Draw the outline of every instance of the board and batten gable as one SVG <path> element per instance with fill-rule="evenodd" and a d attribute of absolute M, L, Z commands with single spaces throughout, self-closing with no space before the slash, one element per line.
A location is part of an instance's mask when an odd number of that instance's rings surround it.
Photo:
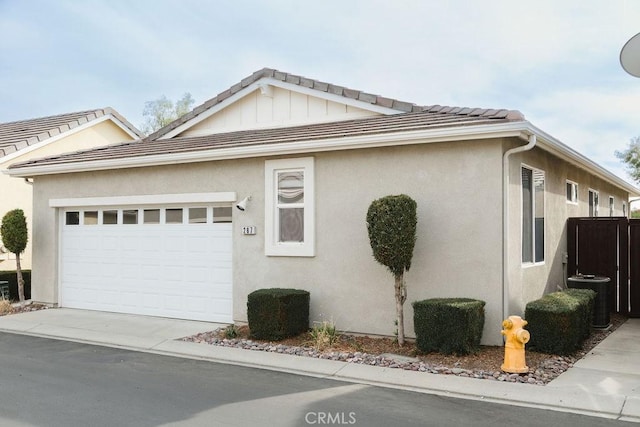
<path fill-rule="evenodd" d="M 239 198 L 252 195 L 245 212 L 233 209 L 233 320 L 246 322 L 246 298 L 250 292 L 263 287 L 291 287 L 309 290 L 311 294 L 311 321 L 333 320 L 340 330 L 392 336 L 394 329 L 395 307 L 392 275 L 373 259 L 366 228 L 366 211 L 373 200 L 391 194 L 407 194 L 416 200 L 418 207 L 417 240 L 411 270 L 406 274 L 408 297 L 405 307 L 408 337 L 414 335 L 411 302 L 431 297 L 469 297 L 487 301 L 484 343 L 497 344 L 502 340 L 499 332 L 501 300 L 501 140 L 477 140 L 307 154 L 314 159 L 315 189 L 315 257 L 283 257 L 266 255 L 264 239 L 264 174 L 265 162 L 274 158 L 257 158 L 42 176 L 38 177 L 35 205 L 38 219 L 34 225 L 39 237 L 39 249 L 34 256 L 33 299 L 44 302 L 58 303 L 58 291 L 59 263 L 51 254 L 57 253 L 61 223 L 60 210 L 49 206 L 50 199 L 235 191 Z M 256 227 L 256 235 L 242 235 L 242 227 Z"/>
<path fill-rule="evenodd" d="M 215 133 L 280 126 L 291 126 L 305 124 L 346 120 L 381 115 L 379 113 L 315 96 L 274 86 L 268 86 L 267 90 L 257 89 L 205 119 L 183 131 L 178 136 L 182 137 L 206 135 Z"/>
<path fill-rule="evenodd" d="M 564 278 L 576 273 L 566 271 L 565 258 L 567 251 L 567 234 L 566 225 L 568 217 L 589 217 L 589 188 L 599 191 L 600 203 L 599 216 L 610 216 L 609 207 L 609 197 L 614 197 L 614 207 L 613 216 L 626 216 L 622 204 L 628 209 L 629 192 L 609 183 L 586 170 L 536 147 L 532 150 L 511 156 L 509 172 L 509 233 L 508 237 L 509 293 L 509 310 L 511 314 L 523 315 L 526 304 L 541 297 L 545 294 L 564 288 Z M 523 167 L 544 172 L 544 262 L 522 262 L 523 204 L 523 196 L 521 171 Z M 577 184 L 577 203 L 567 201 L 567 182 Z M 505 150 L 512 147 L 508 145 Z"/>

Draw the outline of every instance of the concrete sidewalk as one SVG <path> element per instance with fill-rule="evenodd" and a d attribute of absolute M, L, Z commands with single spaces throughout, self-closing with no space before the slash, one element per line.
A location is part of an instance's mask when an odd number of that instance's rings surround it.
<path fill-rule="evenodd" d="M 433 374 L 273 353 L 254 351 L 181 341 L 175 339 L 219 328 L 220 324 L 121 314 L 58 308 L 0 317 L 0 331 L 150 352 L 166 355 L 212 361 L 357 383 L 381 386 L 439 395 L 562 411 L 636 422 L 640 421 L 640 319 L 630 319 L 602 342 L 572 368 L 546 386 L 502 382 Z"/>

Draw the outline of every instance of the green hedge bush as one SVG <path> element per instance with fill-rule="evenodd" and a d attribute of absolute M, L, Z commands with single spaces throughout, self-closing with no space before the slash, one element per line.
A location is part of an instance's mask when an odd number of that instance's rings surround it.
<path fill-rule="evenodd" d="M 285 338 L 298 335 L 309 330 L 309 312 L 310 296 L 309 291 L 293 289 L 271 288 L 256 290 L 248 295 L 247 310 L 249 327 L 252 337 L 257 339 L 276 340 L 281 340 Z"/>
<path fill-rule="evenodd" d="M 581 301 L 578 309 L 582 318 L 581 322 L 582 340 L 588 338 L 591 333 L 591 326 L 593 323 L 593 318 L 595 306 L 595 300 L 597 296 L 597 292 L 589 289 L 565 289 L 563 292 L 574 298 L 575 298 Z"/>
<path fill-rule="evenodd" d="M 588 289 L 569 289 L 548 294 L 539 299 L 528 303 L 525 310 L 525 317 L 531 337 L 528 347 L 533 350 L 548 353 L 564 355 L 569 355 L 578 349 L 585 338 L 589 337 L 593 314 L 593 310 L 596 292 Z"/>
<path fill-rule="evenodd" d="M 455 354 L 462 355 L 472 353 L 478 350 L 482 336 L 484 324 L 484 311 L 485 301 L 465 298 L 436 298 L 413 302 L 414 314 L 414 328 L 416 335 L 416 344 L 419 351 L 426 353 L 435 351 L 445 354 Z"/>
<path fill-rule="evenodd" d="M 18 294 L 17 278 L 16 271 L 14 270 L 12 271 L 0 271 L 0 281 L 8 281 L 9 290 L 10 294 L 10 298 L 12 301 L 16 301 L 19 299 Z M 31 299 L 31 270 L 22 270 L 23 278 L 25 282 L 24 289 L 25 299 Z"/>

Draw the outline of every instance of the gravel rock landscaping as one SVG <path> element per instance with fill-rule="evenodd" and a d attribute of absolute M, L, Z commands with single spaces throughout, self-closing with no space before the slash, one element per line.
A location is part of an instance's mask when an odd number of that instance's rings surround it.
<path fill-rule="evenodd" d="M 527 363 L 530 369 L 527 374 L 509 374 L 499 370 L 504 354 L 504 347 L 482 346 L 478 353 L 465 356 L 444 355 L 433 353 L 424 355 L 416 354 L 414 344 L 409 342 L 401 349 L 390 338 L 374 338 L 350 335 L 341 335 L 337 344 L 325 349 L 319 349 L 312 345 L 307 334 L 278 342 L 269 342 L 249 339 L 248 327 L 239 328 L 240 336 L 236 338 L 225 338 L 224 328 L 181 339 L 185 341 L 236 348 L 253 351 L 261 351 L 332 360 L 344 362 L 438 374 L 498 381 L 545 385 L 568 369 L 627 319 L 622 316 L 612 314 L 612 328 L 606 331 L 594 330 L 591 335 L 583 344 L 581 349 L 571 356 L 553 355 L 527 351 Z"/>

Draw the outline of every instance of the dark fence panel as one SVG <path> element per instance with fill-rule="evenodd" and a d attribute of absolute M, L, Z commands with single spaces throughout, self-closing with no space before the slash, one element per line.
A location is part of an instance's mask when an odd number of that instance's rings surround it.
<path fill-rule="evenodd" d="M 629 269 L 630 269 L 629 260 L 630 247 L 634 246 L 629 239 L 630 224 L 628 219 L 623 217 L 616 217 L 612 218 L 570 218 L 567 223 L 568 272 L 569 276 L 576 274 L 591 274 L 608 277 L 612 280 L 609 295 L 610 306 L 612 310 L 623 314 L 630 314 L 629 302 L 630 294 Z M 640 228 L 634 244 L 640 246 Z M 637 311 L 640 307 L 640 303 L 634 307 Z"/>
<path fill-rule="evenodd" d="M 631 219 L 629 222 L 629 300 L 630 306 L 629 315 L 635 317 L 640 317 L 640 219 Z"/>

